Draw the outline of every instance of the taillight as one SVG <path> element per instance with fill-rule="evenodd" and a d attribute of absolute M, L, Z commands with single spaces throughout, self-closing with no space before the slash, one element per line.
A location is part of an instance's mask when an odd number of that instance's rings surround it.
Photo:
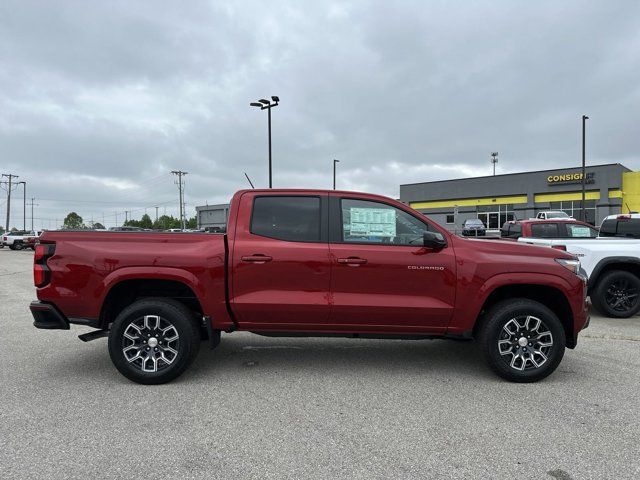
<path fill-rule="evenodd" d="M 624 220 L 631 219 L 631 215 L 619 215 L 615 218 L 619 220 Z"/>
<path fill-rule="evenodd" d="M 557 249 L 563 251 L 567 251 L 567 250 L 565 245 L 552 245 L 552 248 Z"/>
<path fill-rule="evenodd" d="M 50 280 L 50 270 L 46 263 L 48 258 L 50 258 L 55 253 L 55 244 L 38 244 L 35 249 L 34 260 L 34 283 L 36 287 L 44 287 Z"/>

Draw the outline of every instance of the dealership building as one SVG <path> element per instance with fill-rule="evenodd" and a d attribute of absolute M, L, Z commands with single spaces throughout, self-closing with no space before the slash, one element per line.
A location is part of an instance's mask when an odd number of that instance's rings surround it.
<path fill-rule="evenodd" d="M 532 218 L 540 211 L 551 210 L 561 210 L 575 218 L 580 218 L 582 203 L 582 177 L 581 168 L 564 168 L 558 169 L 469 178 L 400 185 L 400 200 L 452 230 L 460 230 L 465 219 L 480 218 L 489 229 L 499 229 L 507 220 Z M 640 172 L 634 172 L 620 164 L 607 164 L 586 167 L 586 220 L 597 226 L 608 215 L 640 211 Z"/>

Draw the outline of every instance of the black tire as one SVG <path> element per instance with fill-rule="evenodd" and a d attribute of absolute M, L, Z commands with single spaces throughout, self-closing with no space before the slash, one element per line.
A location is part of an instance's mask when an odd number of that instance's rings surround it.
<path fill-rule="evenodd" d="M 640 311 L 640 278 L 630 272 L 622 270 L 612 270 L 603 274 L 599 279 L 595 287 L 591 293 L 591 300 L 594 307 L 602 314 L 608 317 L 619 318 L 627 318 L 634 315 Z"/>
<path fill-rule="evenodd" d="M 168 382 L 181 375 L 196 357 L 200 346 L 200 330 L 193 313 L 180 303 L 171 299 L 154 298 L 140 300 L 125 308 L 117 317 L 110 330 L 108 345 L 111 360 L 120 373 L 132 381 L 143 384 L 160 384 Z"/>
<path fill-rule="evenodd" d="M 14 244 L 14 250 L 22 250 L 24 247 L 23 243 L 18 241 L 15 241 Z"/>
<path fill-rule="evenodd" d="M 557 316 L 548 308 L 539 302 L 521 298 L 499 302 L 488 311 L 479 332 L 479 340 L 485 359 L 492 370 L 501 377 L 512 382 L 526 383 L 538 381 L 550 375 L 558 366 L 564 355 L 566 343 L 565 331 Z M 509 335 L 506 331 L 513 331 L 514 335 Z M 516 324 L 524 328 L 515 329 Z M 537 329 L 529 328 L 536 326 L 538 319 Z M 538 335 L 538 341 L 533 341 Z"/>

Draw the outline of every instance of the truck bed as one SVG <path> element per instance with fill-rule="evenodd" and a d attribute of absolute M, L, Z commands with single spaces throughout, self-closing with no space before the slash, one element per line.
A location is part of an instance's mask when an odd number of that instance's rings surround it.
<path fill-rule="evenodd" d="M 65 312 L 70 322 L 105 328 L 104 321 L 110 320 L 103 306 L 109 294 L 117 288 L 119 297 L 135 290 L 140 279 L 157 280 L 155 288 L 163 291 L 172 281 L 188 285 L 189 289 L 177 290 L 175 294 L 182 296 L 193 296 L 197 311 L 217 319 L 223 324 L 230 322 L 225 305 L 225 269 L 226 239 L 224 234 L 185 233 L 66 231 L 47 231 L 41 237 L 41 244 L 55 243 L 55 254 L 47 261 L 52 281 L 37 290 L 38 300 L 55 303 L 59 309 Z M 153 288 L 146 287 L 145 295 L 154 296 Z"/>

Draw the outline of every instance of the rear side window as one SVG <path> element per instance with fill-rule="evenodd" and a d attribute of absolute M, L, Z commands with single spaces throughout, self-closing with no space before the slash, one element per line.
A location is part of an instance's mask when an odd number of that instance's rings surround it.
<path fill-rule="evenodd" d="M 253 208 L 250 231 L 256 235 L 288 241 L 301 242 L 315 242 L 320 241 L 320 228 L 321 218 L 319 197 L 289 196 L 268 196 L 255 198 Z"/>
<path fill-rule="evenodd" d="M 532 237 L 541 238 L 559 238 L 558 224 L 554 223 L 546 223 L 544 224 L 535 224 L 531 225 Z"/>

